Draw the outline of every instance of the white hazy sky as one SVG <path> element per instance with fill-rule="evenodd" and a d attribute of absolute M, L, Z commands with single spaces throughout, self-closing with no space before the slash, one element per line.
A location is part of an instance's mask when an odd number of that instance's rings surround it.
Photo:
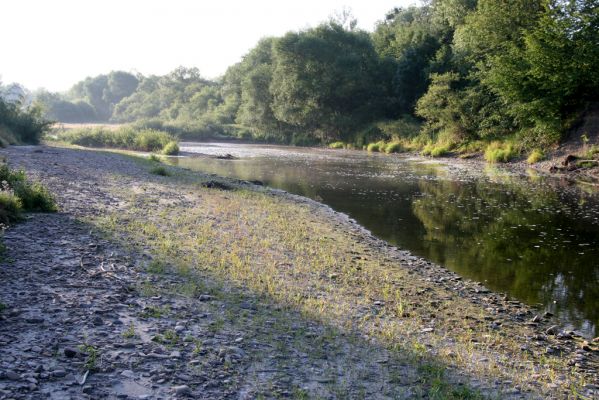
<path fill-rule="evenodd" d="M 358 21 L 358 26 L 369 31 L 393 7 L 417 4 L 418 0 L 305 0 L 301 1 L 251 0 L 242 1 L 226 0 L 199 1 L 179 0 L 0 0 L 0 36 L 2 43 L 0 54 L 0 78 L 3 83 L 18 82 L 33 90 L 42 87 L 55 91 L 63 91 L 82 78 L 115 70 L 136 71 L 146 74 L 165 74 L 180 65 L 199 68 L 202 75 L 211 78 L 222 75 L 228 66 L 236 62 L 264 36 L 279 36 L 290 30 L 297 30 L 313 26 L 325 20 L 336 11 L 349 7 Z"/>

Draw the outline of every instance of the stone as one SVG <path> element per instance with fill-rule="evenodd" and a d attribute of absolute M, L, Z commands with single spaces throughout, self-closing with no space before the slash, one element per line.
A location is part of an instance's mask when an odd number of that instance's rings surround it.
<path fill-rule="evenodd" d="M 20 378 L 19 374 L 13 371 L 8 371 L 5 373 L 5 377 L 10 380 L 19 380 Z"/>
<path fill-rule="evenodd" d="M 190 396 L 192 393 L 192 391 L 190 387 L 186 385 L 180 385 L 178 386 L 174 386 L 173 385 L 172 390 L 176 395 L 181 396 Z"/>
<path fill-rule="evenodd" d="M 68 374 L 67 373 L 64 369 L 57 369 L 53 371 L 52 372 L 52 376 L 57 377 L 64 377 Z"/>
<path fill-rule="evenodd" d="M 131 370 L 125 370 L 121 372 L 121 375 L 128 378 L 133 379 L 137 378 L 136 377 L 136 374 Z"/>
<path fill-rule="evenodd" d="M 65 348 L 64 351 L 64 355 L 69 358 L 74 358 L 78 353 L 78 351 L 74 349 L 70 348 Z"/>
<path fill-rule="evenodd" d="M 558 333 L 559 327 L 556 325 L 554 325 L 546 329 L 545 333 L 549 335 L 554 335 Z"/>

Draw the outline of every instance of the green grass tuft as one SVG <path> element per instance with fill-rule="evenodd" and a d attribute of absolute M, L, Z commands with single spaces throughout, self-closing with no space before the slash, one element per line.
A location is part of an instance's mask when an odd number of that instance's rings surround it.
<path fill-rule="evenodd" d="M 389 154 L 392 153 L 398 153 L 403 151 L 403 147 L 402 147 L 401 143 L 397 142 L 389 142 L 391 143 L 387 143 L 384 149 L 385 153 Z"/>
<path fill-rule="evenodd" d="M 169 142 L 163 147 L 162 154 L 167 155 L 175 155 L 179 154 L 180 148 L 179 150 L 179 146 L 177 142 L 173 140 Z"/>
<path fill-rule="evenodd" d="M 332 149 L 341 149 L 345 148 L 345 144 L 343 142 L 339 141 L 331 143 L 330 143 L 328 147 Z"/>
<path fill-rule="evenodd" d="M 527 159 L 527 163 L 530 164 L 534 164 L 538 162 L 543 160 L 545 157 L 544 153 L 539 149 L 534 149 L 532 151 Z"/>
<path fill-rule="evenodd" d="M 171 175 L 169 171 L 163 166 L 156 166 L 150 169 L 150 173 L 161 176 L 169 176 Z"/>
<path fill-rule="evenodd" d="M 519 155 L 518 152 L 511 143 L 503 143 L 495 141 L 489 144 L 486 149 L 484 155 L 485 160 L 490 163 L 507 162 Z"/>

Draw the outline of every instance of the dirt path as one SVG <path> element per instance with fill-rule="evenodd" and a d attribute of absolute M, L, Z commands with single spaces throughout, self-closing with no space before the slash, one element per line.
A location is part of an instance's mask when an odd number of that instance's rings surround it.
<path fill-rule="evenodd" d="M 571 376 L 560 375 L 537 387 L 524 375 L 519 383 L 504 375 L 492 377 L 430 361 L 443 353 L 438 344 L 446 346 L 448 360 L 463 358 L 451 333 L 472 328 L 446 326 L 453 316 L 431 315 L 431 309 L 414 304 L 410 311 L 414 320 L 399 321 L 412 336 L 389 344 L 380 333 L 391 332 L 399 318 L 387 316 L 386 305 L 392 300 L 373 298 L 352 287 L 342 293 L 335 282 L 351 272 L 317 272 L 318 248 L 326 248 L 326 238 L 335 232 L 357 241 L 347 263 L 358 266 L 356 274 L 397 257 L 420 268 L 404 273 L 415 281 L 402 291 L 444 314 L 439 303 L 463 307 L 477 326 L 492 334 L 501 326 L 503 336 L 523 335 L 514 345 L 527 355 L 520 365 L 531 365 L 540 372 L 532 380 L 544 381 L 543 366 L 528 354 L 555 353 L 569 356 L 559 362 L 576 364 L 582 374 L 596 373 L 594 352 L 578 349 L 579 342 L 543 334 L 551 322 L 538 318 L 524 330 L 515 325 L 534 316 L 526 308 L 506 301 L 415 258 L 383 248 L 373 248 L 360 229 L 349 222 L 332 223 L 322 232 L 321 244 L 313 248 L 286 237 L 299 255 L 290 254 L 267 233 L 271 226 L 278 241 L 277 223 L 289 230 L 290 212 L 323 217 L 316 205 L 287 209 L 288 200 L 271 201 L 272 194 L 240 194 L 218 189 L 198 189 L 197 177 L 171 168 L 176 177 L 158 177 L 149 173 L 148 164 L 118 154 L 44 147 L 20 147 L 1 151 L 13 166 L 20 166 L 55 192 L 62 209 L 57 215 L 33 214 L 4 233 L 8 257 L 0 265 L 0 301 L 7 306 L 0 314 L 0 398 L 111 398 L 154 399 L 162 398 L 243 399 L 266 398 L 380 399 L 445 397 L 450 398 L 476 398 L 501 392 L 501 397 L 520 398 L 567 397 Z M 468 357 L 476 357 L 475 369 L 493 363 L 506 343 L 497 335 L 472 346 Z M 252 276 L 245 262 L 262 263 L 263 272 Z M 247 214 L 266 213 L 259 219 L 245 223 L 245 210 L 234 206 L 248 207 Z M 593 396 L 598 385 L 587 380 L 582 394 Z M 254 244 L 251 228 L 262 222 Z M 219 271 L 206 265 L 236 264 Z M 294 281 L 307 284 L 296 295 Z M 304 307 L 290 307 L 292 295 Z M 180 243 L 192 237 L 189 250 Z M 305 256 L 310 270 L 300 269 Z M 343 329 L 348 323 L 362 328 Z M 340 308 L 346 299 L 352 307 Z M 193 251 L 205 245 L 205 252 Z M 293 231 L 304 229 L 294 224 Z M 275 219 L 281 212 L 284 220 Z"/>

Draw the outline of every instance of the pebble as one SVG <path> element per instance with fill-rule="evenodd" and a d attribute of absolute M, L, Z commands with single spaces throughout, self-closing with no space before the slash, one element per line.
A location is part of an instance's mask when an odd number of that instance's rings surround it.
<path fill-rule="evenodd" d="M 192 391 L 190 387 L 186 385 L 179 385 L 181 386 L 176 386 L 172 387 L 172 391 L 177 395 L 180 396 L 190 396 L 192 393 Z"/>

